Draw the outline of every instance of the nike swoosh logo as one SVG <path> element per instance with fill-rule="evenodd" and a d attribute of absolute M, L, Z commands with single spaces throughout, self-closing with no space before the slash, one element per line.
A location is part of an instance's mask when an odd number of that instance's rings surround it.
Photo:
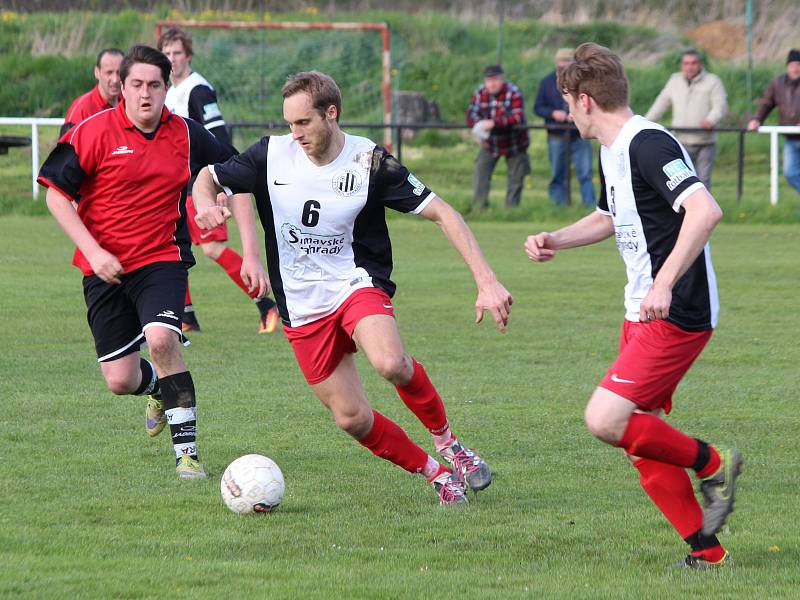
<path fill-rule="evenodd" d="M 209 233 L 201 233 L 200 236 L 201 239 L 205 239 L 211 235 L 211 232 L 207 232 Z"/>
<path fill-rule="evenodd" d="M 383 307 L 387 309 L 391 309 L 394 307 L 390 304 L 384 304 Z"/>
<path fill-rule="evenodd" d="M 611 375 L 611 379 L 613 382 L 620 383 L 625 383 L 632 384 L 637 383 L 634 381 L 625 379 L 618 377 L 615 373 Z"/>
<path fill-rule="evenodd" d="M 289 182 L 278 182 L 276 179 L 275 181 L 274 179 L 273 184 L 277 186 L 288 185 L 291 183 Z"/>

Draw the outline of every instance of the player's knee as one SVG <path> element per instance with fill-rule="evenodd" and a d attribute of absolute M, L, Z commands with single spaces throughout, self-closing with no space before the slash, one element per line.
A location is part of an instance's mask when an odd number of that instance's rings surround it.
<path fill-rule="evenodd" d="M 164 334 L 151 336 L 147 341 L 149 353 L 154 364 L 165 364 L 172 361 L 176 355 L 180 353 L 180 346 L 176 335 L 170 330 L 165 329 Z"/>
<path fill-rule="evenodd" d="M 413 369 L 412 364 L 407 355 L 403 354 L 386 354 L 381 357 L 373 365 L 377 372 L 384 378 L 396 385 L 406 385 L 413 375 Z"/>
<path fill-rule="evenodd" d="M 215 241 L 211 241 L 213 242 L 205 243 L 200 245 L 201 249 L 205 256 L 215 261 L 220 255 L 224 246 L 220 243 Z"/>
<path fill-rule="evenodd" d="M 116 395 L 123 395 L 130 394 L 136 390 L 137 386 L 134 380 L 123 373 L 110 373 L 105 375 L 106 384 L 110 392 Z"/>
<path fill-rule="evenodd" d="M 585 411 L 584 418 L 587 428 L 594 437 L 606 443 L 614 445 L 618 442 L 621 436 L 619 432 L 618 424 L 606 415 L 593 409 L 590 405 Z"/>

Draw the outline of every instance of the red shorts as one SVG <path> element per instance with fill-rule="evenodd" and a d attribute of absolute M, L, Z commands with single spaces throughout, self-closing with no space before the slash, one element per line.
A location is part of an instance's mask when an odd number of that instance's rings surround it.
<path fill-rule="evenodd" d="M 196 245 L 204 244 L 213 241 L 218 241 L 222 242 L 227 241 L 228 237 L 227 232 L 227 225 L 224 223 L 210 230 L 204 230 L 199 227 L 195 221 L 195 217 L 197 213 L 192 197 L 188 196 L 186 201 L 187 217 L 187 221 L 191 242 Z"/>
<path fill-rule="evenodd" d="M 370 287 L 357 290 L 332 314 L 310 323 L 296 327 L 283 326 L 284 332 L 291 344 L 301 370 L 308 383 L 312 385 L 327 379 L 337 367 L 345 354 L 357 352 L 352 336 L 357 323 L 364 317 L 377 314 L 388 315 L 394 317 L 393 307 L 390 297 L 382 289 Z"/>
<path fill-rule="evenodd" d="M 694 332 L 684 330 L 669 322 L 662 320 L 642 323 L 625 320 L 620 341 L 620 352 L 617 358 L 599 385 L 633 402 L 643 410 L 650 411 L 662 409 L 669 414 L 672 404 L 672 396 L 678 384 L 707 343 L 713 333 L 712 329 Z"/>

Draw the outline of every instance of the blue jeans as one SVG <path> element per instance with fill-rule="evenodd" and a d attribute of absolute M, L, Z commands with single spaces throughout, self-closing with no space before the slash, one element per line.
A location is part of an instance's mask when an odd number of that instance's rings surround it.
<path fill-rule="evenodd" d="M 784 175 L 788 183 L 796 190 L 800 193 L 800 139 L 793 139 L 785 138 L 783 149 L 783 167 Z"/>
<path fill-rule="evenodd" d="M 592 179 L 592 146 L 590 141 L 579 138 L 570 141 L 570 153 L 580 187 L 583 204 L 588 207 L 597 205 Z M 562 206 L 566 204 L 566 182 L 565 139 L 548 136 L 548 153 L 551 166 L 551 172 L 552 178 L 549 185 L 549 196 L 557 205 Z"/>

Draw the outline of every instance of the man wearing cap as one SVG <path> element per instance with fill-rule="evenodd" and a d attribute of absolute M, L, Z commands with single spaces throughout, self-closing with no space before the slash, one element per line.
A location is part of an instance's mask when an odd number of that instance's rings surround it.
<path fill-rule="evenodd" d="M 564 206 L 567 202 L 567 160 L 572 160 L 579 183 L 582 201 L 585 207 L 595 206 L 596 202 L 592 178 L 592 148 L 591 141 L 582 139 L 574 126 L 566 130 L 563 125 L 571 125 L 568 106 L 556 84 L 557 71 L 573 61 L 573 50 L 566 48 L 557 50 L 555 58 L 556 69 L 541 80 L 533 112 L 545 119 L 545 125 L 558 125 L 558 127 L 548 127 L 547 139 L 549 160 L 551 167 L 551 179 L 548 190 L 549 198 L 559 206 Z M 569 145 L 569 158 L 566 153 L 567 141 Z"/>
<path fill-rule="evenodd" d="M 779 75 L 774 78 L 764 93 L 760 101 L 754 117 L 748 124 L 748 130 L 754 130 L 758 129 L 775 106 L 779 108 L 779 125 L 800 125 L 800 49 L 791 49 L 787 57 L 786 74 Z M 784 176 L 790 185 L 800 192 L 800 135 L 786 135 L 784 143 Z"/>
<path fill-rule="evenodd" d="M 506 156 L 508 175 L 506 207 L 515 207 L 519 205 L 525 176 L 531 172 L 527 150 L 529 143 L 525 116 L 523 95 L 517 86 L 505 79 L 502 65 L 488 65 L 483 71 L 484 83 L 473 94 L 466 116 L 466 122 L 473 130 L 473 134 L 480 143 L 480 149 L 476 159 L 474 183 L 473 210 L 483 210 L 489 207 L 488 198 L 492 174 L 499 158 Z"/>
<path fill-rule="evenodd" d="M 712 130 L 727 112 L 726 91 L 719 77 L 705 70 L 701 56 L 697 50 L 689 49 L 681 55 L 681 71 L 672 75 L 648 111 L 645 118 L 657 122 L 670 106 L 672 111 L 672 127 L 676 128 L 685 127 L 705 129 L 709 132 L 676 132 L 675 136 L 686 149 L 693 163 L 698 177 L 709 191 L 711 187 L 711 171 L 716 149 L 716 135 Z"/>

